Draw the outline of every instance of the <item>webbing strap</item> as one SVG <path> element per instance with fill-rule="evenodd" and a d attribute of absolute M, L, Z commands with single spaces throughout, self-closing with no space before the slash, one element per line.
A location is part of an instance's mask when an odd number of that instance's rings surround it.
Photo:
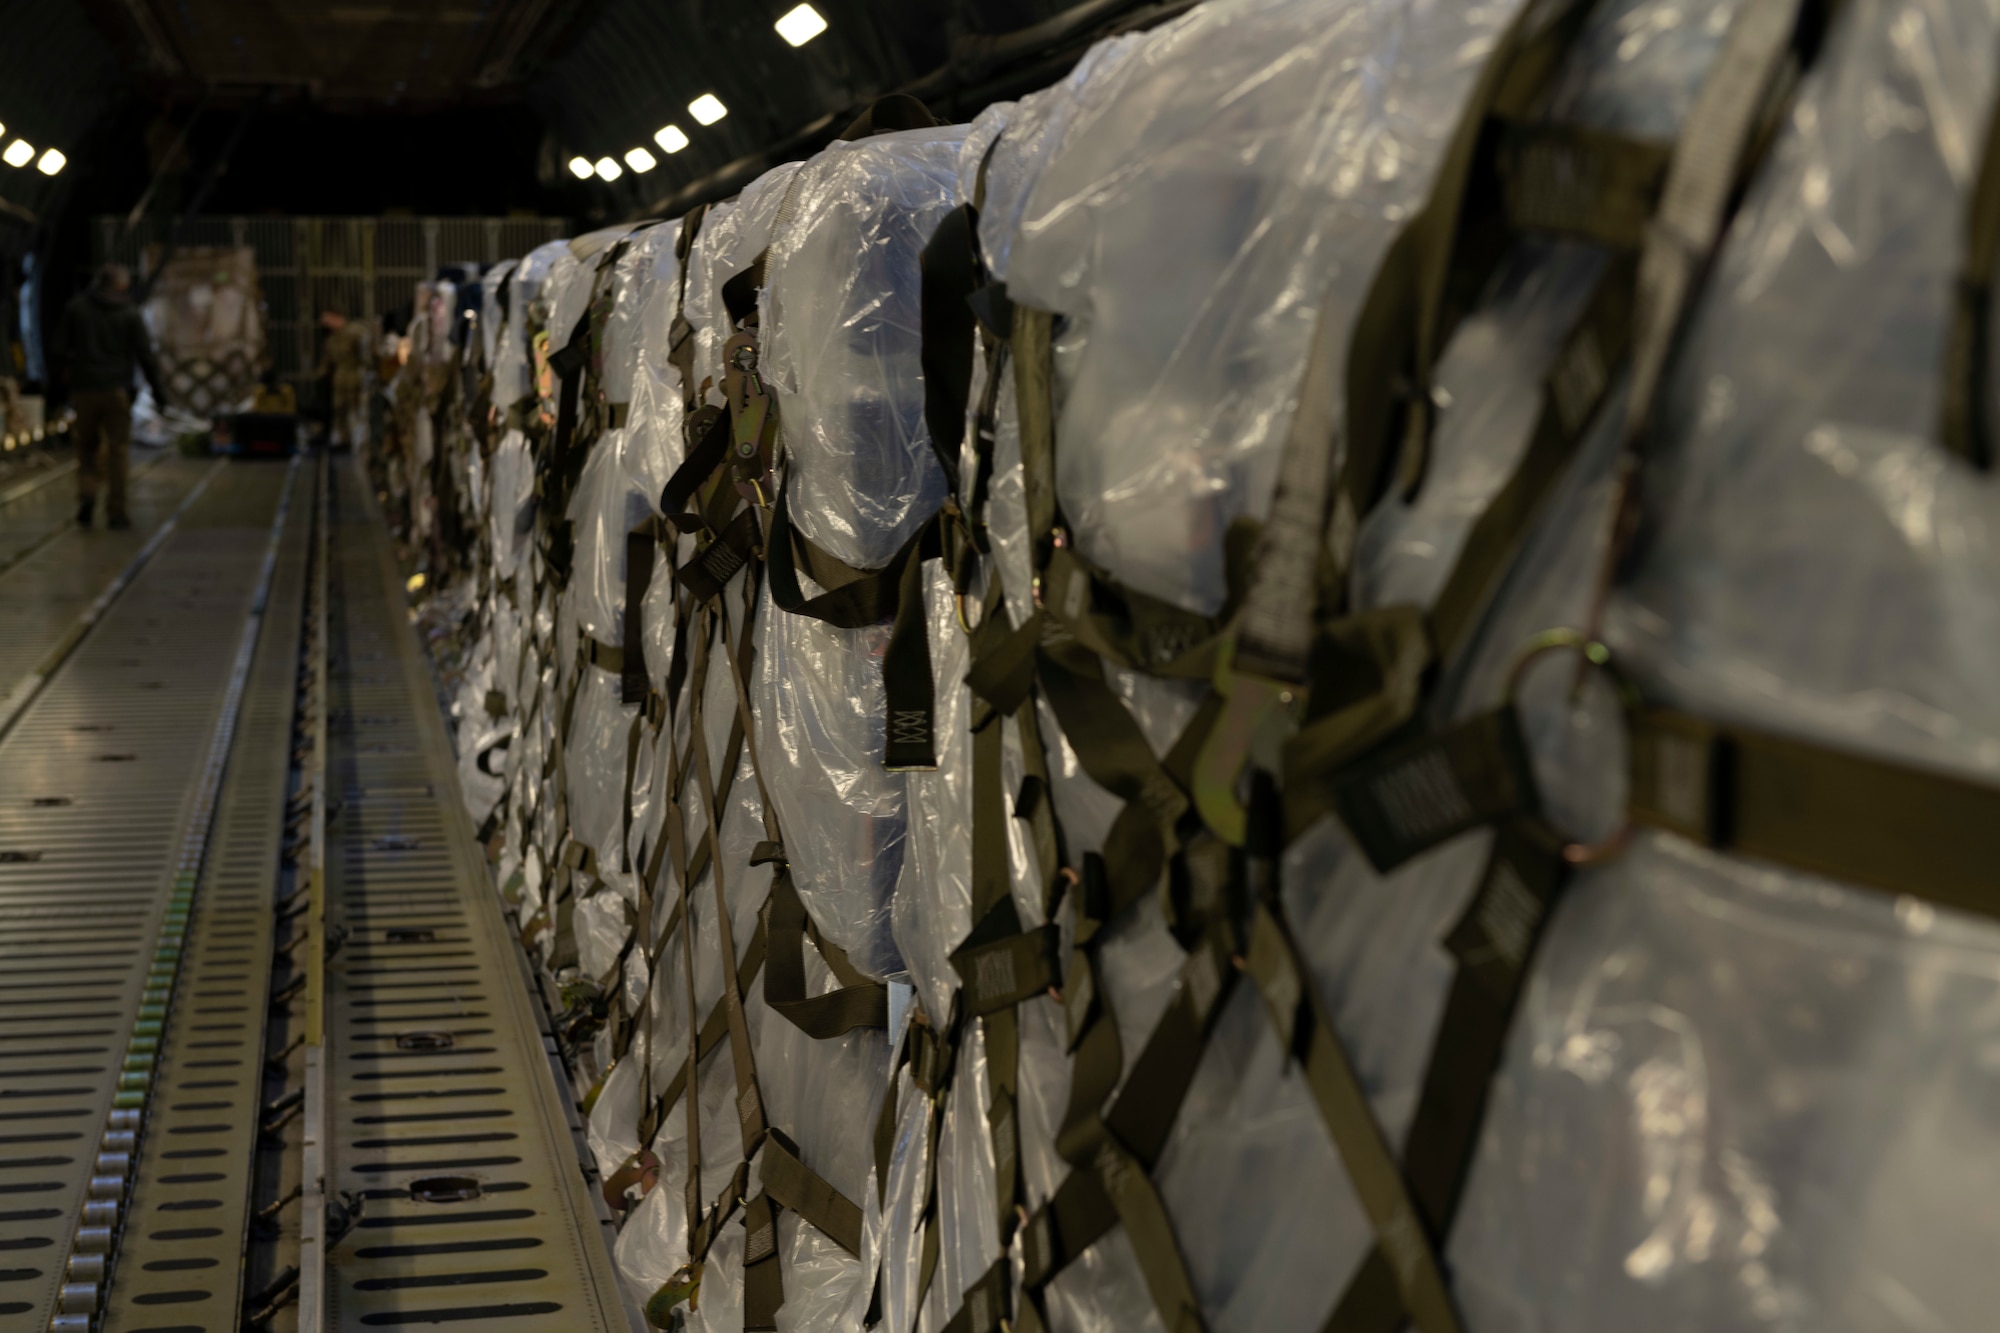
<path fill-rule="evenodd" d="M 773 601 L 784 611 L 818 619 L 840 628 L 856 628 L 883 623 L 895 618 L 907 564 L 936 555 L 937 535 L 930 523 L 908 538 L 886 564 L 875 570 L 857 570 L 814 548 L 796 530 L 790 520 L 789 483 L 781 489 L 772 511 L 771 530 L 767 545 L 768 579 Z M 826 590 L 808 599 L 797 576 L 799 553 L 807 550 L 807 572 Z"/>
<path fill-rule="evenodd" d="M 727 457 L 731 438 L 728 415 L 711 404 L 692 412 L 684 422 L 683 431 L 686 452 L 683 460 L 664 486 L 660 503 L 661 513 L 685 529 L 689 525 L 682 519 L 700 488 L 713 475 Z"/>
<path fill-rule="evenodd" d="M 1023 1232 L 1024 1283 L 1038 1290 L 1118 1223 L 1124 1224 L 1163 1323 L 1170 1331 L 1202 1328 L 1200 1307 L 1173 1236 L 1171 1221 L 1151 1177 L 1222 1008 L 1238 976 L 1221 942 L 1212 936 L 1201 939 L 1183 964 L 1181 982 L 1107 1113 L 1099 1111 L 1122 1069 L 1116 1025 L 1107 1012 L 1092 1022 L 1073 1061 L 1072 1094 L 1056 1146 L 1074 1167 L 1050 1201 L 1030 1219 Z M 1091 967 L 1079 954 L 1065 972 L 1069 990 Z"/>
<path fill-rule="evenodd" d="M 765 1141 L 759 1177 L 772 1199 L 809 1222 L 853 1256 L 860 1257 L 863 1240 L 863 1216 L 861 1208 L 804 1164 L 796 1145 L 780 1131 L 773 1129 Z"/>
<path fill-rule="evenodd" d="M 880 134 L 936 127 L 944 123 L 936 118 L 921 100 L 907 93 L 890 93 L 875 99 L 837 136 L 838 141 L 854 141 Z"/>
<path fill-rule="evenodd" d="M 1497 170 L 1505 197 L 1506 222 L 1515 231 L 1570 235 L 1621 251 L 1637 250 L 1642 244 L 1672 152 L 1672 144 L 1636 140 L 1585 126 L 1527 123 L 1510 125 L 1501 142 Z"/>
<path fill-rule="evenodd" d="M 745 1158 L 753 1154 L 768 1128 L 755 1068 L 754 1050 L 735 970 L 726 964 L 737 957 L 722 857 L 711 856 L 709 870 L 714 893 L 719 940 L 725 962 L 723 998 L 727 1017 L 737 1091 L 736 1109 Z M 701 785 L 708 840 L 720 848 L 719 825 L 721 814 L 712 762 L 705 739 L 704 702 L 699 694 L 691 700 L 691 725 L 696 771 Z M 715 611 L 725 654 L 731 647 L 726 610 Z"/>
<path fill-rule="evenodd" d="M 1017 305 L 1012 319 L 1011 356 L 1014 368 L 1027 530 L 1036 547 L 1037 569 L 1047 560 L 1046 545 L 1053 539 L 1059 519 L 1054 470 L 1053 361 L 1053 314 Z"/>
<path fill-rule="evenodd" d="M 1278 682 L 1301 683 L 1307 676 L 1314 621 L 1322 585 L 1335 600 L 1343 597 L 1360 523 L 1379 491 L 1389 453 L 1395 393 L 1402 387 L 1412 453 L 1429 435 L 1429 371 L 1469 296 L 1450 286 L 1467 268 L 1490 269 L 1495 217 L 1463 217 L 1469 197 L 1477 206 L 1486 192 L 1471 190 L 1489 115 L 1526 110 L 1571 39 L 1588 4 L 1583 0 L 1523 5 L 1483 67 L 1443 158 L 1428 202 L 1388 247 L 1349 335 L 1335 305 L 1321 310 L 1280 461 L 1279 479 L 1237 632 L 1235 659 L 1241 670 Z M 1346 428 L 1337 476 L 1332 442 L 1340 431 L 1343 349 Z"/>
<path fill-rule="evenodd" d="M 729 583 L 755 556 L 759 530 L 755 511 L 745 507 L 715 538 L 704 546 L 690 562 L 676 570 L 675 578 L 699 601 L 708 602 L 718 598 Z"/>
<path fill-rule="evenodd" d="M 1673 831 L 1709 847 L 1754 857 L 1983 916 L 2000 916 L 2000 788 L 1951 775 L 1843 752 L 1823 745 L 1712 721 L 1666 708 L 1643 707 L 1629 714 L 1630 812 L 1634 820 Z"/>
<path fill-rule="evenodd" d="M 644 639 L 644 602 L 651 585 L 657 548 L 655 521 L 649 520 L 628 531 L 626 538 L 626 581 L 622 622 L 625 657 L 621 674 L 620 701 L 628 705 L 645 703 L 652 690 L 651 679 L 645 658 Z"/>
<path fill-rule="evenodd" d="M 1309 1088 L 1387 1259 L 1387 1273 L 1420 1333 L 1457 1333 L 1463 1326 L 1445 1282 L 1441 1260 L 1412 1199 L 1392 1147 L 1374 1115 L 1365 1091 L 1289 932 L 1269 907 L 1259 907 L 1253 918 L 1245 969 L 1257 984 L 1281 1050 L 1301 1061 Z"/>
<path fill-rule="evenodd" d="M 579 662 L 609 674 L 623 676 L 627 656 L 622 646 L 607 644 L 587 636 L 580 645 Z M 572 702 L 566 709 L 566 721 L 574 706 Z"/>
<path fill-rule="evenodd" d="M 1486 870 L 1472 904 L 1444 940 L 1457 965 L 1404 1151 L 1405 1175 L 1418 1215 L 1407 1222 L 1377 1223 L 1378 1243 L 1352 1279 L 1326 1326 L 1327 1333 L 1394 1333 L 1425 1296 L 1409 1282 L 1419 1241 L 1441 1243 L 1455 1214 L 1511 1021 L 1534 951 L 1568 876 L 1559 840 L 1534 818 L 1518 817 L 1500 821 Z"/>
<path fill-rule="evenodd" d="M 1609 389 L 1614 369 L 1624 361 L 1630 338 L 1636 266 L 1628 257 L 1611 260 L 1598 278 L 1593 293 L 1543 379 L 1539 410 L 1524 454 L 1472 526 L 1447 581 L 1432 606 L 1429 618 L 1438 659 L 1452 663 L 1469 643 L 1493 595 L 1542 512 L 1544 503 L 1576 454 Z"/>
<path fill-rule="evenodd" d="M 782 1278 L 778 1260 L 775 1199 L 768 1185 L 744 1204 L 745 1249 L 743 1263 L 744 1290 L 743 1327 L 746 1333 L 776 1333 L 778 1312 L 783 1303 Z"/>
<path fill-rule="evenodd" d="M 966 411 L 970 396 L 977 325 L 968 298 L 984 282 L 977 251 L 978 211 L 969 203 L 945 215 L 921 253 L 921 351 L 925 396 L 925 418 L 932 448 L 947 482 L 949 495 L 960 495 L 959 457 L 964 439 Z"/>
<path fill-rule="evenodd" d="M 728 1035 L 727 1003 L 719 999 L 698 1025 L 694 1042 L 689 1047 L 694 1063 L 706 1059 Z M 768 937 L 761 919 L 735 972 L 739 989 L 746 991 L 753 985 L 768 959 Z M 686 1068 L 679 1071 L 662 1092 L 658 1102 L 658 1117 L 663 1120 L 693 1083 Z M 667 924 L 666 931 L 670 932 L 683 921 L 678 912 Z M 695 1013 L 690 995 L 689 1014 Z"/>
<path fill-rule="evenodd" d="M 803 953 L 808 934 L 808 916 L 791 877 L 789 866 L 781 865 L 774 878 L 768 908 L 770 952 L 764 975 L 764 998 L 767 1005 L 817 1041 L 831 1039 L 858 1027 L 886 1028 L 888 1023 L 887 986 L 857 973 L 834 943 L 820 938 L 816 929 L 811 932 L 817 948 L 843 984 L 831 991 L 807 996 Z M 834 968 L 834 958 L 839 957 L 840 967 Z"/>
<path fill-rule="evenodd" d="M 1643 509 L 1641 493 L 1658 393 L 1693 295 L 1711 265 L 1744 180 L 1763 155 L 1788 103 L 1797 72 L 1816 52 L 1826 18 L 1840 0 L 1750 0 L 1736 14 L 1719 55 L 1685 121 L 1639 267 L 1619 487 L 1609 548 L 1601 571 L 1589 629 L 1594 636 L 1612 581 L 1628 568 L 1636 550 Z"/>
<path fill-rule="evenodd" d="M 1463 833 L 1513 815 L 1534 813 L 1539 805 L 1531 763 L 1517 713 L 1510 703 L 1388 749 L 1348 768 L 1335 785 L 1334 803 L 1345 826 L 1378 873 L 1385 873 Z"/>
<path fill-rule="evenodd" d="M 1996 264 L 2000 264 L 2000 98 L 1989 113 L 1980 166 L 1967 199 L 1962 251 L 1943 363 L 1940 427 L 1941 442 L 1951 451 L 1983 471 L 1992 467 L 1994 459 L 1989 391 L 1992 291 Z"/>

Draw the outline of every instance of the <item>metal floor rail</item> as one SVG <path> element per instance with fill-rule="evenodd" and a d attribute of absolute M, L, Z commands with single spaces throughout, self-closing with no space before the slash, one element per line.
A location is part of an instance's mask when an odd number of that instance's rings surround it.
<path fill-rule="evenodd" d="M 292 727 L 311 529 L 312 470 L 298 470 L 274 548 L 270 581 L 241 693 L 182 949 L 175 999 L 159 1040 L 158 1065 L 118 1253 L 105 1298 L 102 1333 L 228 1333 L 238 1327 L 244 1303 L 242 1258 L 250 1225 L 252 1152 L 262 1114 L 265 1031 L 273 961 L 272 917 L 285 824 Z M 197 514 L 186 536 L 200 539 Z"/>
<path fill-rule="evenodd" d="M 578 1160 L 573 1117 L 551 1067 L 552 1042 L 542 1025 L 460 797 L 450 743 L 397 573 L 390 541 L 356 460 L 337 465 L 332 509 L 329 721 L 326 930 L 341 945 L 326 966 L 327 1194 L 360 1202 L 358 1221 L 326 1253 L 326 1327 L 347 1332 L 448 1322 L 493 1333 L 586 1333 L 631 1327 Z M 302 1332 L 316 1312 L 301 1310 Z"/>
<path fill-rule="evenodd" d="M 277 902 L 291 835 L 310 847 L 309 927 L 288 950 L 309 996 L 298 1302 L 280 1321 L 305 1333 L 451 1324 L 498 1333 L 623 1333 L 633 1327 L 612 1267 L 604 1219 L 579 1163 L 580 1120 L 458 792 L 455 760 L 384 527 L 357 460 L 332 464 L 162 464 L 152 538 L 90 534 L 66 569 L 50 543 L 0 574 L 0 631 L 29 670 L 12 680 L 0 669 L 0 771 L 0 1333 L 216 1333 L 248 1327 L 245 1256 L 252 1243 L 263 1122 Z M 294 750 L 298 725 L 324 741 Z"/>
<path fill-rule="evenodd" d="M 181 883 L 192 836 L 206 829 L 215 753 L 242 681 L 234 675 L 288 469 L 244 466 L 221 472 L 121 597 L 107 604 L 100 588 L 81 588 L 87 623 L 95 623 L 0 741 L 0 1331 L 42 1333 L 55 1317 L 91 1319 L 105 1264 L 86 1253 L 80 1274 L 71 1254 L 82 1233 L 116 1237 L 139 1124 L 179 957 Z M 0 621 L 20 602 L 38 605 L 30 562 L 0 581 Z M 75 632 L 76 621 L 40 625 L 18 628 L 38 653 Z"/>

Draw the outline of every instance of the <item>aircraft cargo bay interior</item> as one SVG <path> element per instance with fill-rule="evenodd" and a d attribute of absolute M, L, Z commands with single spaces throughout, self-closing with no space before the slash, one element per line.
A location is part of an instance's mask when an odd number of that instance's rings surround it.
<path fill-rule="evenodd" d="M 2000 4 L 1951 0 L 0 0 L 0 1333 L 1656 1333 L 1995 1333 L 2000 1298 L 2000 532 L 1993 292 L 2000 263 Z"/>

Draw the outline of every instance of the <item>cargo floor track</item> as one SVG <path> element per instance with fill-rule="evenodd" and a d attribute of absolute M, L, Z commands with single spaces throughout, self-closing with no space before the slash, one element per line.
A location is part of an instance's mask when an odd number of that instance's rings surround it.
<path fill-rule="evenodd" d="M 627 1330 L 598 1205 L 579 1165 L 579 1117 L 459 797 L 449 738 L 407 610 L 389 539 L 357 463 L 308 457 L 289 464 L 160 460 L 135 479 L 132 533 L 65 530 L 61 482 L 0 508 L 0 1333 L 357 1330 L 446 1324 L 509 1333 Z"/>

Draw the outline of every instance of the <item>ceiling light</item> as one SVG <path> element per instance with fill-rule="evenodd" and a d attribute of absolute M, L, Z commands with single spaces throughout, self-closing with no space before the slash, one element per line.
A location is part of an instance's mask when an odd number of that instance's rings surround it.
<path fill-rule="evenodd" d="M 60 172 L 66 164 L 66 157 L 58 150 L 51 148 L 44 152 L 38 163 L 38 168 L 44 175 L 53 176 Z"/>
<path fill-rule="evenodd" d="M 587 180 L 594 174 L 595 168 L 589 159 L 579 156 L 571 159 L 568 165 L 573 175 L 582 180 Z"/>
<path fill-rule="evenodd" d="M 780 36 L 793 47 L 799 47 L 825 31 L 828 26 L 825 19 L 809 4 L 800 4 L 777 20 L 775 27 Z"/>
<path fill-rule="evenodd" d="M 626 164 L 636 173 L 642 174 L 651 170 L 657 165 L 657 159 L 643 147 L 633 147 L 624 155 Z"/>
<path fill-rule="evenodd" d="M 714 124 L 727 115 L 727 108 L 713 93 L 705 93 L 688 105 L 689 112 L 699 123 L 705 126 Z"/>
<path fill-rule="evenodd" d="M 615 181 L 624 173 L 617 161 L 607 156 L 598 160 L 595 166 L 595 172 L 598 177 L 607 182 Z"/>
<path fill-rule="evenodd" d="M 656 143 L 668 154 L 678 153 L 687 147 L 690 141 L 688 137 L 678 126 L 670 124 L 657 131 L 654 137 Z"/>
<path fill-rule="evenodd" d="M 15 139 L 0 156 L 0 161 L 4 161 L 8 166 L 18 168 L 26 166 L 34 158 L 35 150 L 25 140 Z"/>

